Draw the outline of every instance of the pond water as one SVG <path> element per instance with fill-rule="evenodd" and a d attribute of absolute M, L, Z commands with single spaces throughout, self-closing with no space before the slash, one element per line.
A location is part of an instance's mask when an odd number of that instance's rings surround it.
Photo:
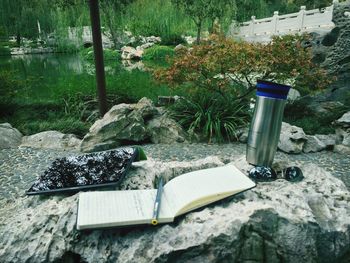
<path fill-rule="evenodd" d="M 95 94 L 96 90 L 94 61 L 84 59 L 78 54 L 38 54 L 36 55 L 27 55 L 7 57 L 0 57 L 0 70 L 12 71 L 13 75 L 25 83 L 25 90 L 21 90 L 17 97 L 28 98 L 32 100 L 46 100 L 50 99 L 54 100 L 67 94 L 73 95 L 77 93 L 90 94 Z M 118 59 L 105 61 L 105 67 L 107 87 L 107 93 L 116 93 L 137 98 L 144 96 L 154 98 L 158 95 L 168 95 L 168 88 L 158 83 L 154 82 L 150 72 L 141 70 L 142 64 L 131 65 L 131 68 L 125 68 Z"/>

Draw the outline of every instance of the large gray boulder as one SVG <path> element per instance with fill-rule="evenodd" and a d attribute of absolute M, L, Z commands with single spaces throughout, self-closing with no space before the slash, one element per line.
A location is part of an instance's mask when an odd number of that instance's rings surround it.
<path fill-rule="evenodd" d="M 306 135 L 306 140 L 307 140 L 304 144 L 303 148 L 303 152 L 307 153 L 312 152 L 318 152 L 323 150 L 327 147 L 325 143 L 324 143 L 316 136 Z"/>
<path fill-rule="evenodd" d="M 350 10 L 350 1 L 346 1 L 341 3 L 334 4 L 333 19 L 335 26 L 330 33 L 318 40 L 315 40 L 316 45 L 314 46 L 314 50 L 316 61 L 320 63 L 322 67 L 326 69 L 330 74 L 332 76 L 336 76 L 337 80 L 332 84 L 329 90 L 329 98 L 333 100 L 345 101 L 347 97 L 345 96 L 348 94 L 350 85 L 350 59 L 349 61 L 350 53 L 350 18 L 346 15 Z"/>
<path fill-rule="evenodd" d="M 152 143 L 167 143 L 182 142 L 186 141 L 186 135 L 182 128 L 177 122 L 170 118 L 165 114 L 157 117 L 149 121 L 150 122 L 146 125 L 149 131 L 150 137 Z"/>
<path fill-rule="evenodd" d="M 164 143 L 183 142 L 185 139 L 185 134 L 181 127 L 172 120 L 160 109 L 155 107 L 150 99 L 144 98 L 135 104 L 122 104 L 116 105 L 101 119 L 95 122 L 90 129 L 88 134 L 83 138 L 80 149 L 84 152 L 89 152 L 105 150 L 114 148 L 117 146 L 129 143 L 135 143 L 149 141 L 156 143 Z"/>
<path fill-rule="evenodd" d="M 350 194 L 342 182 L 315 164 L 301 165 L 305 177 L 303 181 L 296 183 L 280 180 L 268 183 L 259 183 L 256 188 L 190 213 L 177 219 L 176 222 L 155 227 L 150 226 L 119 229 L 96 230 L 79 232 L 75 229 L 78 195 L 63 195 L 47 197 L 22 197 L 0 209 L 0 257 L 2 263 L 17 262 L 134 262 L 243 262 L 283 262 L 287 263 L 304 262 L 316 263 L 341 262 L 350 253 Z M 192 170 L 222 165 L 218 158 L 209 158 L 194 162 L 175 162 L 165 163 L 148 160 L 134 165 L 121 188 L 126 189 L 152 188 L 156 176 L 161 175 L 170 178 Z M 247 166 L 242 155 L 236 165 L 244 170 Z"/>
<path fill-rule="evenodd" d="M 278 147 L 281 151 L 288 153 L 301 153 L 303 148 L 303 146 L 306 140 L 306 136 L 302 128 L 295 126 L 293 126 L 287 123 L 283 122 L 282 124 Z"/>
<path fill-rule="evenodd" d="M 315 134 L 316 138 L 326 145 L 327 148 L 331 148 L 332 147 L 340 142 L 341 138 L 335 134 Z"/>
<path fill-rule="evenodd" d="M 25 147 L 38 148 L 46 149 L 69 150 L 79 150 L 79 145 L 80 147 L 81 140 L 76 137 L 75 135 L 71 134 L 64 134 L 60 132 L 56 131 L 45 131 L 32 135 L 28 136 L 24 136 L 22 139 L 21 147 Z"/>
<path fill-rule="evenodd" d="M 18 130 L 14 128 L 8 123 L 1 123 L 0 126 L 0 149 L 13 148 L 17 147 L 20 145 L 22 137 L 22 135 Z"/>
<path fill-rule="evenodd" d="M 341 144 L 339 145 L 335 145 L 334 148 L 334 152 L 341 154 L 348 155 L 350 155 L 350 146 L 346 146 Z"/>
<path fill-rule="evenodd" d="M 337 128 L 336 129 L 336 133 L 341 139 L 340 138 L 340 143 L 346 146 L 350 147 L 350 111 L 346 113 L 342 116 L 342 117 L 335 121 L 334 123 Z"/>
<path fill-rule="evenodd" d="M 335 124 L 343 128 L 350 128 L 350 111 L 348 112 L 343 114 L 342 117 L 335 121 Z"/>

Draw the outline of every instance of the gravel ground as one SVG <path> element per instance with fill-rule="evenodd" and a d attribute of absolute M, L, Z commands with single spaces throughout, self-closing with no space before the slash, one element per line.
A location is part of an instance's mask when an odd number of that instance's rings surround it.
<path fill-rule="evenodd" d="M 19 196 L 23 196 L 37 177 L 49 166 L 51 162 L 57 158 L 72 155 L 77 155 L 76 152 L 61 151 L 25 148 L 20 148 L 16 149 L 10 149 L 0 150 L 0 205 L 4 205 L 8 202 L 11 202 Z M 184 161 L 195 160 L 210 156 L 218 156 L 223 162 L 227 163 L 236 159 L 245 154 L 245 145 L 240 143 L 224 144 L 205 144 L 176 144 L 170 145 L 154 144 L 144 145 L 143 147 L 148 157 L 158 160 L 165 161 Z M 350 156 L 338 154 L 328 151 L 323 152 L 293 155 L 280 152 L 276 153 L 276 159 L 282 159 L 294 164 L 299 164 L 308 162 L 317 164 L 327 170 L 334 176 L 340 179 L 344 182 L 348 189 L 350 189 Z"/>

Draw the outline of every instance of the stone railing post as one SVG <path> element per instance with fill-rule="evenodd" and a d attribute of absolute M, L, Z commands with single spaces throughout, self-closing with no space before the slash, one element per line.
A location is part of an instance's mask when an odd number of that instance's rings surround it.
<path fill-rule="evenodd" d="M 255 19 L 257 18 L 254 16 L 251 17 L 250 31 L 251 35 L 254 35 Z"/>
<path fill-rule="evenodd" d="M 306 10 L 306 6 L 301 6 L 300 9 L 298 16 L 299 26 L 299 31 L 303 31 L 304 27 L 304 19 Z"/>
<path fill-rule="evenodd" d="M 274 11 L 273 17 L 272 20 L 272 33 L 275 34 L 277 33 L 278 29 L 279 13 L 278 11 Z"/>

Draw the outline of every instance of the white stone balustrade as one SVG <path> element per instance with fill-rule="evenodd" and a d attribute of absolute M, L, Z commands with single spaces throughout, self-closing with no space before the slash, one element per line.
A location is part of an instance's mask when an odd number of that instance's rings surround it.
<path fill-rule="evenodd" d="M 334 0 L 331 6 L 321 9 L 306 10 L 306 6 L 300 6 L 300 12 L 282 15 L 279 15 L 278 11 L 275 11 L 273 16 L 268 18 L 257 19 L 253 15 L 250 21 L 242 23 L 238 29 L 233 23 L 228 34 L 232 37 L 238 37 L 248 41 L 266 42 L 270 40 L 272 35 L 281 35 L 317 31 L 329 31 L 334 27 L 334 23 L 332 21 L 334 4 L 338 3 L 338 0 Z"/>

